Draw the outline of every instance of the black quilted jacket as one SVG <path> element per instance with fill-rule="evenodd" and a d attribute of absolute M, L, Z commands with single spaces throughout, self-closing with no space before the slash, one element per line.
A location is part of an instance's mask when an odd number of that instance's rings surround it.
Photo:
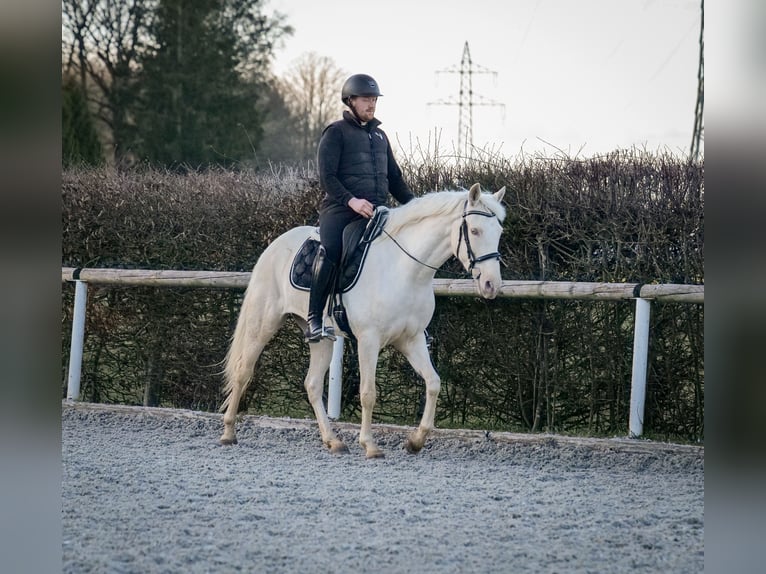
<path fill-rule="evenodd" d="M 318 150 L 318 166 L 321 186 L 325 193 L 321 207 L 323 209 L 336 205 L 346 206 L 353 197 L 366 199 L 376 206 L 386 204 L 389 192 L 400 203 L 406 203 L 415 197 L 402 178 L 402 172 L 395 160 L 386 134 L 378 127 L 381 122 L 375 118 L 363 126 L 350 111 L 345 111 L 342 119 L 331 124 L 323 131 Z"/>

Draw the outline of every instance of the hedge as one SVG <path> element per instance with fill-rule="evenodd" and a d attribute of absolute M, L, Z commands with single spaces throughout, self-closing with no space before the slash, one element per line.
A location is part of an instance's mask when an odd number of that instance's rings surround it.
<path fill-rule="evenodd" d="M 704 284 L 704 164 L 634 149 L 588 159 L 526 157 L 493 161 L 402 163 L 415 194 L 478 183 L 491 192 L 505 184 L 508 215 L 500 248 L 507 266 L 502 269 L 504 279 Z M 436 425 L 489 429 L 605 435 L 627 434 L 632 355 L 633 303 L 440 297 L 429 331 L 435 336 L 432 359 L 443 380 Z M 104 168 L 65 170 L 62 178 L 63 266 L 156 269 L 249 271 L 268 242 L 295 225 L 315 224 L 321 192 L 314 171 L 275 167 L 269 172 L 222 170 L 180 174 L 147 168 L 118 173 Z M 244 293 L 234 290 L 146 288 L 90 286 L 81 390 L 84 400 L 216 410 L 222 401 L 220 368 Z M 703 305 L 655 303 L 652 309 L 645 429 L 646 435 L 669 440 L 700 441 L 704 438 Z M 243 411 L 280 416 L 314 417 L 302 387 L 309 354 L 295 325 L 290 321 L 264 353 L 242 407 Z M 422 405 L 423 383 L 400 355 L 387 349 L 380 356 L 375 420 L 414 425 Z M 357 365 L 352 347 L 344 365 L 342 420 L 359 421 Z M 65 393 L 74 288 L 68 283 L 62 287 L 62 397 Z M 437 277 L 460 269 L 451 259 Z"/>

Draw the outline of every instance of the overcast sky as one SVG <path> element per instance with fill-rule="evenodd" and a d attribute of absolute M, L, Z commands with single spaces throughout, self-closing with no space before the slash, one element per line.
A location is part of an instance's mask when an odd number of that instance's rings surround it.
<path fill-rule="evenodd" d="M 384 97 L 379 100 L 377 114 L 390 138 L 408 149 L 411 145 L 432 146 L 437 132 L 443 149 L 452 149 L 457 141 L 458 105 L 433 105 L 434 102 L 459 102 L 461 60 L 466 41 L 469 45 L 474 70 L 482 72 L 472 75 L 474 103 L 499 104 L 473 107 L 473 145 L 498 151 L 507 156 L 536 152 L 555 153 L 557 147 L 571 156 L 587 156 L 635 146 L 653 150 L 666 149 L 679 154 L 688 154 L 694 121 L 699 51 L 700 0 L 381 0 L 375 3 L 344 0 L 270 0 L 266 10 L 282 12 L 296 32 L 276 51 L 275 73 L 282 74 L 303 54 L 312 51 L 330 58 L 347 73 L 368 73 L 377 79 Z"/>

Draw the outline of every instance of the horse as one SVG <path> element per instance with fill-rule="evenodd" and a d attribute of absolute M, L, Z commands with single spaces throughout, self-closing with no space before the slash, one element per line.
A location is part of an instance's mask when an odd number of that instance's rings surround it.
<path fill-rule="evenodd" d="M 454 255 L 474 281 L 478 294 L 485 299 L 495 299 L 501 287 L 499 243 L 506 211 L 502 203 L 505 187 L 494 193 L 483 192 L 478 182 L 468 190 L 451 190 L 430 192 L 390 210 L 384 232 L 371 242 L 363 271 L 351 289 L 343 294 L 348 324 L 356 338 L 360 378 L 361 425 L 359 439 L 367 458 L 379 458 L 385 456 L 374 440 L 371 424 L 376 398 L 376 366 L 381 349 L 390 345 L 402 353 L 426 384 L 426 400 L 420 423 L 408 436 L 404 446 L 409 453 L 419 453 L 434 426 L 435 412 L 441 381 L 432 364 L 424 331 L 436 308 L 432 281 L 438 268 Z M 318 228 L 301 225 L 283 233 L 265 249 L 254 266 L 224 362 L 224 431 L 220 439 L 221 444 L 237 443 L 235 424 L 239 403 L 252 378 L 257 359 L 288 316 L 293 316 L 301 329 L 305 328 L 309 294 L 292 285 L 289 276 L 291 261 L 308 237 L 318 238 Z M 334 454 L 346 453 L 349 449 L 333 430 L 322 400 L 324 381 L 332 358 L 333 342 L 326 338 L 310 344 L 310 359 L 304 385 L 318 424 L 322 442 Z M 325 322 L 335 320 L 325 312 Z"/>

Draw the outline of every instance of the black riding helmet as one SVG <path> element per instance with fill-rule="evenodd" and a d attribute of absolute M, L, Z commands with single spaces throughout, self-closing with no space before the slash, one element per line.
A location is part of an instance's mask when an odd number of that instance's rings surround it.
<path fill-rule="evenodd" d="M 382 96 L 377 83 L 371 76 L 364 74 L 356 74 L 349 77 L 345 82 L 342 88 L 341 101 L 348 106 L 348 99 L 353 96 L 379 97 Z"/>

